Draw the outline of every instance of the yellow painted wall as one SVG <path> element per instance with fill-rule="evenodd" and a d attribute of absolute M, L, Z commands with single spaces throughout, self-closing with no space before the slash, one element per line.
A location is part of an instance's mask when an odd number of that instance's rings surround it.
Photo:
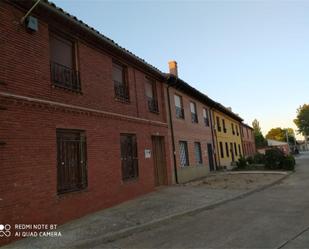
<path fill-rule="evenodd" d="M 240 122 L 221 112 L 213 109 L 213 126 L 215 129 L 216 152 L 217 164 L 222 167 L 225 166 L 230 168 L 232 161 L 232 153 L 233 151 L 235 163 L 240 157 L 243 153 L 242 146 L 240 130 Z M 222 142 L 223 154 L 223 158 L 221 155 L 220 142 Z M 219 123 L 221 128 L 221 132 L 218 128 L 217 117 L 219 117 Z M 225 124 L 226 132 L 224 132 L 223 121 L 221 120 L 225 120 Z M 226 150 L 226 143 L 228 143 L 228 156 Z M 236 143 L 237 155 L 235 152 L 234 144 Z M 232 123 L 234 127 L 234 135 L 232 129 Z M 233 149 L 231 152 L 231 142 Z M 236 134 L 238 130 L 238 135 Z M 240 149 L 240 154 L 239 152 Z"/>

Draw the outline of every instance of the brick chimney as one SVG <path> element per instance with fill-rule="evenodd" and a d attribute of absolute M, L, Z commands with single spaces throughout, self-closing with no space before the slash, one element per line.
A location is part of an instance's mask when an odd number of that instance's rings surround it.
<path fill-rule="evenodd" d="M 175 61 L 170 61 L 168 62 L 169 66 L 169 70 L 170 74 L 174 75 L 174 76 L 178 77 L 178 71 L 177 62 Z"/>

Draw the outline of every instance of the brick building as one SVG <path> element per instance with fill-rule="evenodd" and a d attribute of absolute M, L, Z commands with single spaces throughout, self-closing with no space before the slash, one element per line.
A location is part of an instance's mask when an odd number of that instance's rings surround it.
<path fill-rule="evenodd" d="M 0 35 L 0 162 L 1 166 L 0 199 L 0 221 L 12 225 L 16 223 L 21 224 L 49 223 L 61 224 L 67 221 L 151 191 L 158 185 L 171 183 L 172 179 L 170 165 L 166 104 L 164 98 L 164 76 L 161 72 L 80 21 L 59 9 L 46 1 L 42 1 L 31 13 L 32 18 L 21 24 L 21 19 L 32 6 L 35 1 L 0 1 L 0 33 L 5 35 Z M 0 241 L 5 243 L 10 239 Z"/>
<path fill-rule="evenodd" d="M 174 169 L 176 177 L 175 182 L 181 183 L 206 176 L 211 171 L 215 170 L 215 164 L 213 150 L 213 136 L 211 123 L 210 110 L 211 106 L 213 106 L 215 102 L 179 78 L 177 76 L 177 63 L 173 61 L 169 63 L 170 73 L 166 94 L 166 102 L 169 103 L 167 113 L 170 114 L 169 119 L 170 117 L 169 123 L 171 140 L 170 151 L 175 151 L 173 160 L 174 164 Z"/>
<path fill-rule="evenodd" d="M 256 153 L 255 137 L 253 132 L 253 128 L 246 124 L 242 123 L 241 127 L 241 131 L 243 148 L 244 155 L 245 157 L 254 156 Z"/>

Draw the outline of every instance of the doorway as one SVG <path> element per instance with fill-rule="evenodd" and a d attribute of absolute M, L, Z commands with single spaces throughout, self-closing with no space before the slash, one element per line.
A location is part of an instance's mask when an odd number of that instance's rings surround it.
<path fill-rule="evenodd" d="M 214 171 L 215 170 L 213 157 L 213 153 L 212 144 L 209 144 L 208 142 L 207 147 L 208 155 L 209 165 L 210 171 Z"/>
<path fill-rule="evenodd" d="M 165 148 L 164 137 L 158 136 L 152 136 L 152 146 L 154 165 L 154 170 L 155 186 L 166 185 L 167 183 L 167 176 L 166 163 Z"/>

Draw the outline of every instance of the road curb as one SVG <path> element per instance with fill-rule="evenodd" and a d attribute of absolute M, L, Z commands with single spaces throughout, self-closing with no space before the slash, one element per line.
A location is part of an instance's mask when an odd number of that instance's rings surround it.
<path fill-rule="evenodd" d="M 212 209 L 232 201 L 244 198 L 254 193 L 262 191 L 275 185 L 281 182 L 294 173 L 295 172 L 289 172 L 285 174 L 281 173 L 282 177 L 271 183 L 249 191 L 243 193 L 233 197 L 208 205 L 202 206 L 192 209 L 177 213 L 167 216 L 139 225 L 134 226 L 124 229 L 108 234 L 91 239 L 83 240 L 83 243 L 74 246 L 73 248 L 79 249 L 85 248 L 85 246 L 89 247 L 104 243 L 115 241 L 115 240 L 127 237 L 132 234 L 138 232 L 149 230 L 154 227 L 180 217 L 187 215 L 193 215 L 203 211 Z"/>

